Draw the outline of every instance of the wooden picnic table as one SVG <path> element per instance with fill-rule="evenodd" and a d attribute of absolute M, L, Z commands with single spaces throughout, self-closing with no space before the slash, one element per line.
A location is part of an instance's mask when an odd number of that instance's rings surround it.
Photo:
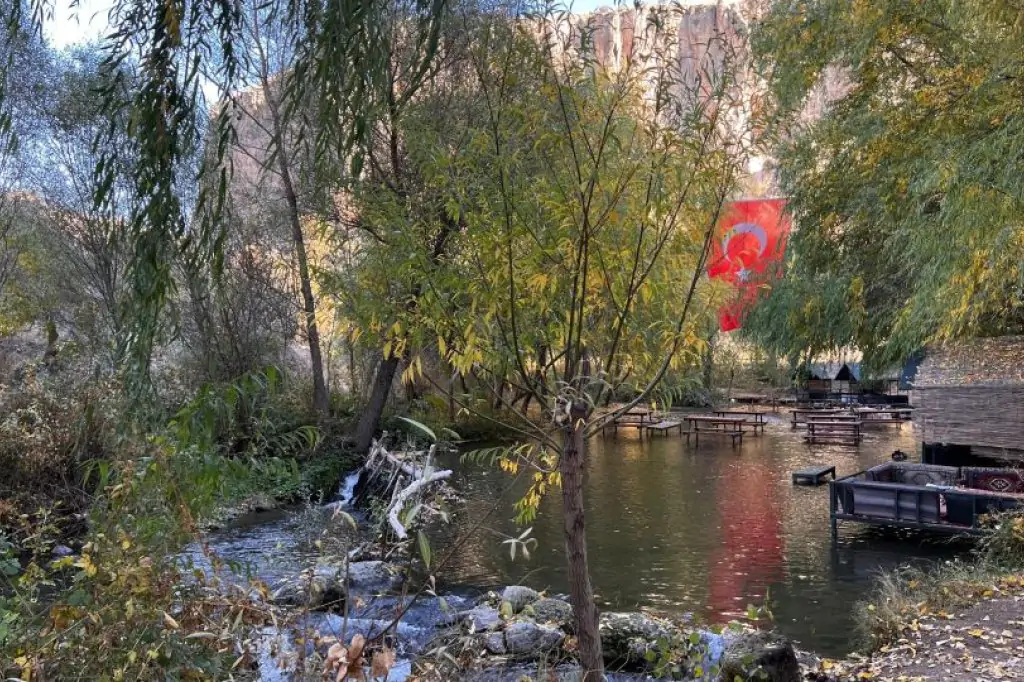
<path fill-rule="evenodd" d="M 826 465 L 820 466 L 810 467 L 798 470 L 792 473 L 792 484 L 821 485 L 830 474 L 834 481 L 836 477 L 836 470 L 834 465 Z"/>
<path fill-rule="evenodd" d="M 713 415 L 725 417 L 732 415 L 743 415 L 754 418 L 754 423 L 765 423 L 766 414 L 763 412 L 740 410 L 729 410 L 722 409 L 718 410 L 714 410 Z"/>
<path fill-rule="evenodd" d="M 834 415 L 841 414 L 842 410 L 838 408 L 824 408 L 820 409 L 793 409 L 791 424 L 792 428 L 796 428 L 799 423 L 805 423 L 819 416 Z"/>
<path fill-rule="evenodd" d="M 656 422 L 651 421 L 642 428 L 649 433 L 658 432 L 665 434 L 676 427 L 679 431 L 680 435 L 684 434 L 683 422 L 676 420 L 663 419 L 663 420 Z"/>
<path fill-rule="evenodd" d="M 734 448 L 738 439 L 741 443 L 745 432 L 742 426 L 754 424 L 746 419 L 731 417 L 719 417 L 708 415 L 688 415 L 684 418 L 690 423 L 691 429 L 685 432 L 688 440 L 690 435 L 694 435 L 695 443 L 699 445 L 699 438 L 701 433 L 724 435 L 731 437 Z M 701 428 L 702 424 L 706 425 L 710 428 Z"/>
<path fill-rule="evenodd" d="M 914 411 L 909 408 L 883 408 L 863 407 L 853 409 L 857 415 L 862 417 L 867 421 L 886 423 L 897 423 L 901 424 L 905 421 L 909 421 Z"/>
<path fill-rule="evenodd" d="M 861 439 L 861 432 L 862 422 L 847 420 L 832 420 L 830 421 L 810 421 L 806 424 L 807 430 L 806 441 L 813 443 L 824 441 L 840 441 L 856 445 Z"/>
<path fill-rule="evenodd" d="M 619 427 L 625 427 L 634 428 L 641 430 L 652 421 L 652 410 L 642 407 L 634 407 L 620 415 L 610 422 L 604 425 L 602 432 L 610 428 L 616 434 Z"/>
<path fill-rule="evenodd" d="M 737 417 L 723 417 L 701 414 L 687 415 L 683 418 L 695 425 L 701 423 L 710 424 L 716 426 L 733 426 L 740 427 L 753 423 L 745 419 Z"/>

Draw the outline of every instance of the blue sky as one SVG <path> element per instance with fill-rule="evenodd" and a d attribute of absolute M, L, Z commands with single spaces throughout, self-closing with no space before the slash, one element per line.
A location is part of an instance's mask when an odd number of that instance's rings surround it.
<path fill-rule="evenodd" d="M 107 28 L 107 12 L 111 5 L 110 0 L 80 0 L 78 7 L 72 12 L 69 0 L 56 0 L 52 19 L 45 23 L 44 30 L 50 45 L 59 49 L 77 43 L 88 42 L 101 37 Z"/>

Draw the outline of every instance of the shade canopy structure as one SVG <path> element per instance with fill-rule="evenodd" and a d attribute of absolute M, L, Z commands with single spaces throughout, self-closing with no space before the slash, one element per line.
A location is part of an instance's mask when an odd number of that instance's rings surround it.
<path fill-rule="evenodd" d="M 1001 337 L 966 340 L 927 348 L 914 378 L 915 426 L 924 442 L 970 446 L 973 454 L 1024 460 L 1024 336 L 1005 336 Z"/>

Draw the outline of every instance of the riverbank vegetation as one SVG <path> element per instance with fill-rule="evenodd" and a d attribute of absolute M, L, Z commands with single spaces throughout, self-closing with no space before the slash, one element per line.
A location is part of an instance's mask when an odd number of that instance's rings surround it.
<path fill-rule="evenodd" d="M 404 409 L 435 424 L 471 420 L 540 445 L 503 452 L 506 468 L 529 468 L 536 481 L 527 502 L 563 484 L 579 656 L 595 675 L 603 666 L 581 505 L 584 438 L 601 427 L 593 412 L 616 399 L 647 400 L 665 377 L 699 371 L 717 290 L 701 276 L 722 203 L 737 191 L 754 141 L 745 128 L 725 123 L 736 96 L 733 47 L 724 41 L 706 47 L 686 75 L 669 66 L 675 45 L 670 8 L 654 9 L 625 49 L 639 57 L 612 71 L 596 59 L 589 28 L 547 6 L 521 17 L 517 8 L 387 3 L 363 11 L 309 6 L 301 24 L 269 5 L 205 6 L 186 13 L 131 11 L 121 2 L 114 33 L 100 45 L 57 55 L 40 40 L 34 7 L 8 2 L 4 108 L 5 327 L 11 332 L 5 453 L 13 475 L 4 483 L 5 625 L 1 638 L 8 675 L 67 678 L 73 665 L 85 677 L 223 677 L 248 660 L 242 632 L 266 615 L 217 599 L 202 576 L 193 587 L 175 553 L 225 508 L 261 495 L 288 502 L 316 496 L 354 454 L 369 450 L 397 384 Z M 388 516 L 394 531 L 417 501 L 399 496 Z"/>
<path fill-rule="evenodd" d="M 618 413 L 643 402 L 704 404 L 718 391 L 785 385 L 803 354 L 853 345 L 885 361 L 932 339 L 1019 327 L 1019 185 L 998 161 L 1017 147 L 1016 107 L 1019 33 L 1010 5 L 859 8 L 844 2 L 773 3 L 752 36 L 761 63 L 751 62 L 737 12 L 681 58 L 680 7 L 658 6 L 634 13 L 624 40 L 598 43 L 596 29 L 558 5 L 429 1 L 151 3 L 147 0 L 114 0 L 109 34 L 100 44 L 57 53 L 40 36 L 46 3 L 0 0 L 6 20 L 0 30 L 0 328 L 5 372 L 0 407 L 0 674 L 21 679 L 224 679 L 252 674 L 251 630 L 274 616 L 209 574 L 193 574 L 174 557 L 228 510 L 322 498 L 385 432 L 422 432 L 401 416 L 466 436 L 515 438 L 517 446 L 492 450 L 496 464 L 533 482 L 517 511 L 528 522 L 543 495 L 561 490 L 575 654 L 591 679 L 599 679 L 605 662 L 588 566 L 583 501 L 586 440 Z M 757 187 L 749 169 L 776 141 L 779 175 L 797 222 L 788 276 L 750 317 L 751 352 L 716 341 L 715 310 L 731 293 L 703 276 L 725 202 Z M 836 65 L 844 73 L 844 92 L 806 129 L 794 122 L 822 73 Z M 393 532 L 419 507 L 405 486 L 386 509 Z M 736 380 L 740 365 L 751 368 L 755 381 Z M 949 250 L 941 230 L 966 246 Z M 429 575 L 429 544 L 418 553 Z"/>
<path fill-rule="evenodd" d="M 991 519 L 992 532 L 983 538 L 971 556 L 942 563 L 936 567 L 922 568 L 908 567 L 879 577 L 876 589 L 869 599 L 858 605 L 858 626 L 868 651 L 875 651 L 894 642 L 923 616 L 946 618 L 963 609 L 995 596 L 1017 595 L 1024 585 L 1024 515 L 1008 513 Z"/>
<path fill-rule="evenodd" d="M 827 0 L 817 2 L 771 3 L 751 40 L 774 106 L 778 178 L 795 223 L 787 254 L 786 273 L 747 318 L 744 334 L 764 348 L 792 357 L 855 347 L 864 353 L 865 367 L 879 369 L 900 364 L 929 345 L 953 339 L 1021 334 L 1020 267 L 1022 188 L 1013 160 L 1023 138 L 1016 103 L 1021 96 L 1022 70 L 1020 8 L 1013 2 L 965 2 L 910 5 L 897 2 L 856 3 Z M 1010 515 L 999 520 L 976 558 L 947 564 L 934 571 L 905 570 L 882 578 L 877 593 L 859 613 L 865 636 L 872 647 L 888 645 L 926 614 L 946 613 L 1002 590 L 1015 591 L 1024 562 L 1020 549 L 1021 518 Z"/>

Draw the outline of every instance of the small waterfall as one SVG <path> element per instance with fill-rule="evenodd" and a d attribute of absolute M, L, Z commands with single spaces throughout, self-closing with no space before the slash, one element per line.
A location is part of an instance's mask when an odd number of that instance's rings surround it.
<path fill-rule="evenodd" d="M 353 500 L 355 489 L 360 477 L 361 470 L 359 469 L 347 474 L 342 480 L 338 496 L 338 503 L 343 507 L 349 506 Z"/>

